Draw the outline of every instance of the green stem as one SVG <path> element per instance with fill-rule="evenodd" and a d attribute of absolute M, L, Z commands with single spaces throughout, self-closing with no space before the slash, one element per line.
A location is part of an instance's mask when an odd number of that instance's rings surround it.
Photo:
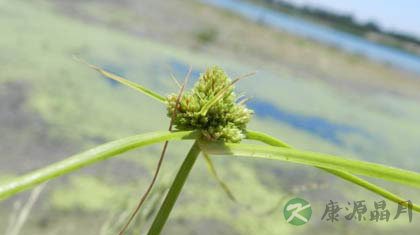
<path fill-rule="evenodd" d="M 323 154 L 304 151 L 282 147 L 263 146 L 259 145 L 241 144 L 237 144 L 214 142 L 205 142 L 203 151 L 206 151 L 211 154 L 220 155 L 229 155 L 261 158 L 283 160 L 308 165 L 325 168 L 345 171 L 351 173 L 377 178 L 417 187 L 420 187 L 420 174 L 415 172 L 400 169 L 363 161 L 349 159 Z"/>
<path fill-rule="evenodd" d="M 191 148 L 188 154 L 180 168 L 165 199 L 148 232 L 147 235 L 159 235 L 161 232 L 177 199 L 188 176 L 201 150 L 197 142 L 196 141 Z"/>
<path fill-rule="evenodd" d="M 359 177 L 353 175 L 344 171 L 318 167 L 318 168 L 350 182 L 358 185 L 362 187 L 386 198 L 394 202 L 399 203 L 403 205 L 408 206 L 407 200 L 403 199 L 389 191 L 367 181 Z M 267 144 L 274 146 L 292 148 L 292 147 L 275 138 L 264 133 L 257 132 L 253 131 L 247 131 L 247 139 L 260 141 Z M 420 212 L 420 206 L 415 204 L 412 205 L 414 211 Z"/>
<path fill-rule="evenodd" d="M 194 139 L 198 137 L 197 132 L 193 131 L 186 131 L 170 132 L 167 131 L 163 132 L 154 132 L 125 138 L 104 144 L 79 154 L 77 154 L 66 159 L 52 164 L 43 168 L 34 171 L 22 176 L 13 179 L 0 185 L 0 199 L 4 199 L 19 192 L 30 188 L 38 184 L 71 172 L 83 167 L 133 149 L 160 142 L 173 140 L 190 139 Z"/>

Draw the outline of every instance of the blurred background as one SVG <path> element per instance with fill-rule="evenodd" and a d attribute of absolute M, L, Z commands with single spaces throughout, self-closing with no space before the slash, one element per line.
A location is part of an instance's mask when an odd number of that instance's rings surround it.
<path fill-rule="evenodd" d="M 135 91 L 102 77 L 97 73 L 72 59 L 74 55 L 163 94 L 177 92 L 178 88 L 170 78 L 171 72 L 181 81 L 192 64 L 194 82 L 208 66 L 219 65 L 232 77 L 254 71 L 258 74 L 239 83 L 236 90 L 254 98 L 246 104 L 256 112 L 248 128 L 266 132 L 300 149 L 333 154 L 385 164 L 416 171 L 420 171 L 420 29 L 419 2 L 414 0 L 388 1 L 242 0 L 176 0 L 172 1 L 140 0 L 91 0 L 87 1 L 51 0 L 1 0 L 0 9 L 0 182 L 65 158 L 71 155 L 109 141 L 136 134 L 167 129 L 169 122 L 163 105 Z M 392 214 L 389 222 L 370 221 L 370 212 L 381 197 L 314 168 L 277 161 L 215 157 L 214 162 L 219 173 L 239 200 L 240 204 L 231 202 L 208 171 L 202 158 L 197 162 L 163 233 L 170 234 L 270 235 L 275 234 L 417 234 L 420 228 L 419 215 L 414 213 L 412 223 L 404 213 L 396 220 L 392 220 L 398 207 L 389 201 L 386 206 Z M 116 234 L 144 192 L 152 176 L 162 145 L 158 144 L 121 155 L 52 181 L 37 191 L 21 193 L 0 203 L 0 234 L 12 235 L 23 234 Z M 140 234 L 145 232 L 191 143 L 170 144 L 157 186 L 128 234 Z M 312 204 L 313 215 L 308 224 L 299 227 L 288 224 L 283 217 L 283 203 L 294 197 L 304 198 Z M 420 199 L 418 191 L 399 185 L 372 180 L 380 185 L 418 203 Z M 352 212 L 352 202 L 365 199 L 368 210 L 365 221 L 347 220 L 343 217 Z M 338 222 L 320 220 L 329 200 L 337 201 L 342 208 Z"/>

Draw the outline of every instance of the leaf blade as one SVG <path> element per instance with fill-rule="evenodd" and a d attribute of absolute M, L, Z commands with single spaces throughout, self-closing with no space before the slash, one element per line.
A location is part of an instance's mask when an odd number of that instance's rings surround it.
<path fill-rule="evenodd" d="M 283 160 L 302 164 L 346 171 L 350 173 L 362 175 L 413 186 L 420 188 L 420 173 L 400 169 L 386 166 L 379 164 L 343 158 L 324 154 L 316 153 L 281 147 L 265 146 L 246 144 L 216 143 L 206 142 L 203 146 L 208 153 L 215 155 L 231 155 L 247 157 L 255 157 L 259 158 Z"/>
<path fill-rule="evenodd" d="M 218 183 L 219 185 L 226 194 L 230 200 L 234 201 L 232 202 L 237 202 L 236 198 L 235 197 L 230 189 L 224 181 L 220 178 L 212 161 L 210 157 L 207 153 L 203 151 L 202 153 L 207 164 L 208 169 L 211 174 L 215 179 Z"/>
<path fill-rule="evenodd" d="M 4 199 L 12 195 L 30 188 L 38 184 L 52 179 L 65 174 L 69 173 L 85 166 L 93 164 L 97 162 L 130 150 L 152 144 L 169 140 L 195 139 L 199 135 L 194 131 L 180 131 L 174 132 L 163 131 L 159 132 L 153 132 L 145 134 L 128 137 L 107 143 L 78 154 L 72 156 L 63 160 L 31 172 L 16 178 L 12 179 L 6 183 L 0 184 L 0 199 Z"/>
<path fill-rule="evenodd" d="M 163 96 L 162 96 L 146 88 L 141 85 L 123 78 L 122 77 L 107 71 L 103 69 L 98 66 L 91 64 L 79 58 L 75 57 L 74 56 L 75 60 L 76 60 L 87 65 L 89 67 L 95 70 L 104 76 L 115 81 L 132 88 L 142 93 L 147 95 L 152 98 L 165 104 L 166 100 Z"/>
<path fill-rule="evenodd" d="M 401 204 L 407 207 L 408 206 L 408 201 L 389 191 L 383 188 L 369 182 L 361 178 L 344 171 L 318 167 L 316 167 L 323 170 L 345 180 L 358 185 L 372 192 L 382 196 L 388 199 L 393 202 Z M 247 139 L 259 141 L 269 145 L 280 147 L 292 148 L 292 147 L 281 141 L 271 136 L 264 133 L 253 131 L 246 131 Z M 413 202 L 412 207 L 414 211 L 420 212 L 420 205 L 414 204 Z"/>

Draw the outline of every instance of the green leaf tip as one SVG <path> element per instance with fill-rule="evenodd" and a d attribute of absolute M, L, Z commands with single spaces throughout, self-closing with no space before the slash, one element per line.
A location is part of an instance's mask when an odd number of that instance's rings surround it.
<path fill-rule="evenodd" d="M 208 140 L 223 140 L 221 141 L 236 143 L 245 138 L 245 131 L 247 123 L 250 121 L 253 111 L 247 108 L 244 104 L 235 102 L 237 98 L 233 84 L 240 79 L 235 79 L 233 82 L 221 68 L 214 66 L 201 74 L 193 89 L 189 92 L 184 93 L 180 102 L 177 113 L 173 121 L 174 127 L 179 130 L 200 130 L 204 138 Z M 170 94 L 167 98 L 167 116 L 171 118 L 175 110 L 177 94 Z"/>
<path fill-rule="evenodd" d="M 98 66 L 89 63 L 84 60 L 81 59 L 76 56 L 73 56 L 73 60 L 74 59 L 79 62 L 82 63 L 95 70 L 104 76 L 115 81 L 132 88 L 158 101 L 163 103 L 165 102 L 165 98 L 149 89 L 146 88 L 141 85 L 134 82 L 128 80 L 115 74 L 114 74 L 103 69 Z"/>

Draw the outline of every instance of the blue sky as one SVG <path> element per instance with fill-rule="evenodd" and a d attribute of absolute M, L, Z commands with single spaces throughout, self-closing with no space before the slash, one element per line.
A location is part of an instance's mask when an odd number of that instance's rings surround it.
<path fill-rule="evenodd" d="M 369 20 L 373 21 L 385 29 L 398 31 L 412 34 L 420 38 L 420 0 L 342 0 L 287 0 L 297 4 L 306 4 L 336 11 L 337 12 L 350 13 L 358 20 L 362 22 Z"/>

